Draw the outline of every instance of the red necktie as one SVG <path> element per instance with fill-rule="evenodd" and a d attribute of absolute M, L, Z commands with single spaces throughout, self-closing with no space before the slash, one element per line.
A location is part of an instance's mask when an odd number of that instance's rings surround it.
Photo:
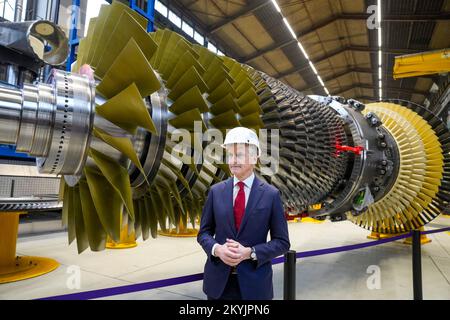
<path fill-rule="evenodd" d="M 245 198 L 244 183 L 240 180 L 237 184 L 240 188 L 237 195 L 235 199 L 234 208 L 234 214 L 236 230 L 239 230 L 245 211 Z"/>

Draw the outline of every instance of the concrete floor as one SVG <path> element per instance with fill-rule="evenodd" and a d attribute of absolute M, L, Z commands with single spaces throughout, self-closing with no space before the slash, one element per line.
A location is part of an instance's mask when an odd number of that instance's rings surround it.
<path fill-rule="evenodd" d="M 0 299 L 32 299 L 132 284 L 157 280 L 203 272 L 205 255 L 194 238 L 175 238 L 161 237 L 143 242 L 138 240 L 138 248 L 123 250 L 107 250 L 97 253 L 87 251 L 78 256 L 75 243 L 67 246 L 67 233 L 62 232 L 44 235 L 18 239 L 17 249 L 18 255 L 30 255 L 54 258 L 61 263 L 60 267 L 52 273 L 33 279 L 0 285 Z M 412 299 L 411 247 L 400 241 L 353 251 L 307 258 L 297 261 L 297 299 Z M 327 222 L 321 224 L 301 223 L 289 223 L 289 229 L 292 248 L 298 252 L 366 242 L 367 231 L 348 222 L 333 223 Z M 423 286 L 424 299 L 450 299 L 450 233 L 440 233 L 431 235 L 432 243 L 423 246 L 422 254 Z M 111 297 L 107 299 L 205 299 L 201 281 L 191 283 Z M 283 291 L 283 265 L 279 264 L 274 267 L 274 285 L 275 299 L 282 299 Z M 367 286 L 368 279 L 372 274 L 367 273 L 368 266 L 378 266 L 380 271 L 380 288 L 370 290 Z M 71 276 L 71 266 L 79 267 L 81 271 L 80 289 L 69 289 L 67 285 Z M 450 218 L 439 217 L 426 227 L 427 230 L 450 226 Z"/>

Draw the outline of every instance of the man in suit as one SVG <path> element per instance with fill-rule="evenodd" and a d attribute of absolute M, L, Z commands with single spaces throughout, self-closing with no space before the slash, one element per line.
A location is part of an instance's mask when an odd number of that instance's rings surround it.
<path fill-rule="evenodd" d="M 205 251 L 208 257 L 205 265 L 203 289 L 209 300 L 249 300 L 266 300 L 273 299 L 272 269 L 271 260 L 276 257 L 288 251 L 290 247 L 287 225 L 279 190 L 257 178 L 254 173 L 254 169 L 261 152 L 257 135 L 250 129 L 239 127 L 229 131 L 222 146 L 226 148 L 228 165 L 233 176 L 226 180 L 211 187 L 203 209 L 200 228 L 197 239 Z M 271 240 L 267 242 L 267 236 L 270 231 Z"/>

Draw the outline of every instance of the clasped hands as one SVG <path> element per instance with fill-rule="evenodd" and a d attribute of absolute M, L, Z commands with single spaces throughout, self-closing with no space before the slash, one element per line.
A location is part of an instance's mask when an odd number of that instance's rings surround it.
<path fill-rule="evenodd" d="M 250 259 L 251 248 L 242 246 L 239 242 L 231 239 L 227 239 L 223 245 L 218 245 L 215 249 L 214 255 L 218 257 L 226 264 L 233 267 L 238 265 L 241 262 L 245 260 Z"/>

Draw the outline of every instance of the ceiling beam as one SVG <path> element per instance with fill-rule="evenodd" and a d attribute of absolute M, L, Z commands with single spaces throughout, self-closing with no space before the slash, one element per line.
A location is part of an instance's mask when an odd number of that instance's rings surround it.
<path fill-rule="evenodd" d="M 345 52 L 348 51 L 359 52 L 378 53 L 379 48 L 373 48 L 362 46 L 346 46 L 348 47 L 339 48 L 318 58 L 312 59 L 311 60 L 315 65 L 320 63 L 330 58 Z M 308 62 L 307 62 L 302 65 L 292 68 L 284 72 L 278 74 L 275 78 L 279 79 L 304 70 L 311 67 Z M 406 54 L 410 54 L 419 52 L 421 50 L 403 49 L 382 48 L 383 53 L 394 54 L 399 55 Z"/>
<path fill-rule="evenodd" d="M 399 88 L 387 87 L 383 87 L 383 90 L 389 92 L 393 92 L 409 94 L 418 94 L 426 97 L 429 93 L 430 92 L 424 91 L 418 91 L 414 89 Z M 359 83 L 356 83 L 349 86 L 345 87 L 337 92 L 333 92 L 332 94 L 331 90 L 332 92 L 334 90 L 330 89 L 330 93 L 332 95 L 340 95 L 345 92 L 354 89 L 358 88 L 365 89 L 373 90 L 375 87 L 371 85 Z"/>
<path fill-rule="evenodd" d="M 249 56 L 243 57 L 239 60 L 243 63 L 247 64 L 253 60 L 264 55 L 265 54 L 282 48 L 297 42 L 298 41 L 294 39 L 290 39 L 290 40 L 282 42 L 276 42 L 272 45 L 265 48 L 257 51 Z"/>
<path fill-rule="evenodd" d="M 370 74 L 373 73 L 373 70 L 369 68 L 348 68 L 342 71 L 331 75 L 327 77 L 322 77 L 323 81 L 326 82 L 345 76 L 352 73 L 366 73 Z M 312 86 L 305 86 L 297 89 L 297 90 L 302 91 L 317 88 L 322 86 L 319 82 L 317 85 L 310 87 Z"/>
<path fill-rule="evenodd" d="M 383 21 L 392 22 L 408 21 L 413 22 L 418 21 L 422 22 L 427 21 L 446 21 L 450 20 L 450 13 L 443 13 L 441 14 L 434 14 L 398 15 L 390 15 L 383 17 Z M 304 37 L 308 34 L 324 27 L 337 21 L 342 20 L 348 21 L 349 20 L 355 20 L 366 21 L 371 16 L 368 14 L 354 14 L 345 13 L 333 16 L 319 23 L 315 24 L 299 33 L 298 38 Z M 281 48 L 296 42 L 296 40 L 290 39 L 292 40 L 275 42 L 274 44 L 265 48 L 261 49 L 250 55 L 240 59 L 243 63 L 247 63 L 267 53 Z M 270 31 L 268 31 L 269 35 Z"/>
<path fill-rule="evenodd" d="M 331 75 L 326 77 L 322 77 L 322 78 L 325 83 L 334 80 L 352 73 L 374 74 L 378 77 L 378 72 L 370 68 L 358 68 L 352 67 L 354 68 L 348 68 L 340 72 Z M 318 85 L 312 86 L 306 86 L 299 88 L 297 88 L 297 90 L 302 91 L 321 87 L 320 83 L 316 84 Z M 392 76 L 393 72 L 393 70 L 388 70 L 383 72 L 383 75 Z M 419 78 L 424 78 L 433 79 L 433 77 L 429 75 L 422 75 L 424 76 L 419 76 Z"/>
<path fill-rule="evenodd" d="M 213 34 L 215 33 L 226 26 L 234 22 L 242 17 L 254 12 L 255 11 L 260 8 L 265 6 L 271 2 L 270 0 L 253 0 L 249 2 L 252 3 L 239 11 L 235 14 L 211 26 L 207 29 L 208 34 Z"/>
<path fill-rule="evenodd" d="M 206 31 L 208 28 L 203 21 L 194 14 L 179 0 L 172 0 L 167 3 L 170 3 L 169 10 L 171 6 L 176 8 L 182 12 L 184 16 L 188 17 L 191 22 L 197 27 L 198 27 L 203 34 L 206 35 Z M 233 58 L 237 59 L 239 56 L 235 50 L 235 49 L 214 35 L 209 36 L 211 37 L 205 37 L 214 41 L 218 45 L 222 46 L 227 55 Z"/>

